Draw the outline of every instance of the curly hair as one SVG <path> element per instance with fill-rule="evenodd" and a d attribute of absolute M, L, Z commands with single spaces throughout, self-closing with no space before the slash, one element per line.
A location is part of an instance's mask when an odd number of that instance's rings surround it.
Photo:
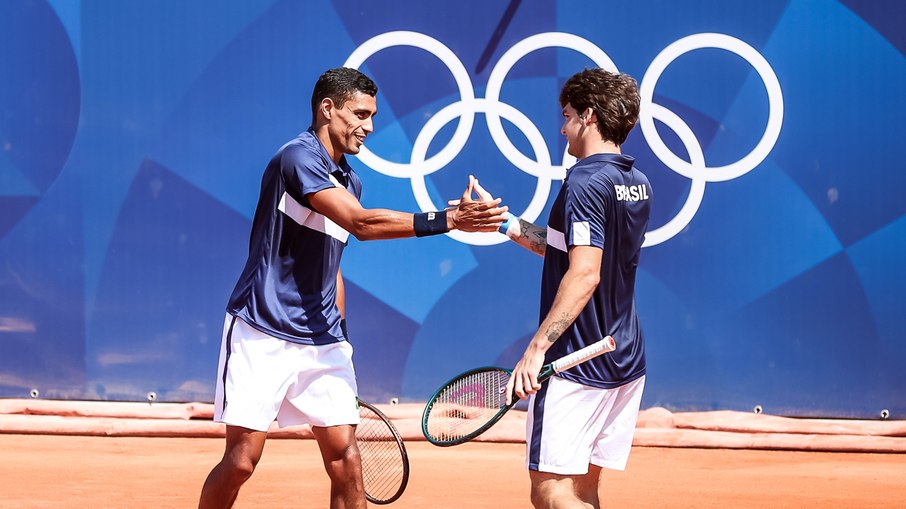
<path fill-rule="evenodd" d="M 355 69 L 344 67 L 340 67 L 328 70 L 321 75 L 315 85 L 311 98 L 312 114 L 314 118 L 322 100 L 329 97 L 340 109 L 357 91 L 374 97 L 377 93 L 378 87 L 368 76 Z"/>
<path fill-rule="evenodd" d="M 582 70 L 569 78 L 562 88 L 559 98 L 560 106 L 564 107 L 569 104 L 581 113 L 590 107 L 597 117 L 597 127 L 604 140 L 620 145 L 625 141 L 629 133 L 637 123 L 640 106 L 640 99 L 636 80 L 627 74 L 615 74 L 600 68 Z"/>

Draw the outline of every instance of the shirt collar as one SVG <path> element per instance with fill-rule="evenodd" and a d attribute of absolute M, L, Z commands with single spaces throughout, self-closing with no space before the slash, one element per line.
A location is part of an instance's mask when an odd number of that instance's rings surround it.
<path fill-rule="evenodd" d="M 332 159 L 321 141 L 317 136 L 313 127 L 309 127 L 307 133 L 311 135 L 318 144 L 322 156 L 329 166 L 329 173 L 333 173 L 339 171 L 345 177 L 350 173 L 351 169 L 347 161 L 345 154 L 341 156 L 339 164 L 335 163 Z"/>
<path fill-rule="evenodd" d="M 597 162 L 603 162 L 613 164 L 623 171 L 631 171 L 634 163 L 634 158 L 631 156 L 623 154 L 609 153 L 602 153 L 600 154 L 594 154 L 580 160 L 570 168 L 567 172 L 568 173 L 574 168 Z"/>

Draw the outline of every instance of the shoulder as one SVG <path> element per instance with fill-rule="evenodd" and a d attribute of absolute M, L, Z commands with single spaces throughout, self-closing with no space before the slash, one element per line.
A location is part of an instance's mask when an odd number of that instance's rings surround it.
<path fill-rule="evenodd" d="M 595 163 L 578 166 L 572 169 L 565 183 L 572 192 L 597 191 L 614 188 L 614 176 L 619 170 L 611 165 Z"/>
<path fill-rule="evenodd" d="M 632 171 L 634 180 L 638 181 L 640 183 L 648 184 L 650 187 L 650 182 L 648 176 L 643 172 L 637 168 L 634 167 Z"/>
<path fill-rule="evenodd" d="M 310 167 L 322 167 L 326 168 L 329 166 L 321 153 L 319 142 L 315 137 L 306 132 L 282 146 L 277 153 L 277 157 L 284 168 L 289 167 L 301 166 Z"/>

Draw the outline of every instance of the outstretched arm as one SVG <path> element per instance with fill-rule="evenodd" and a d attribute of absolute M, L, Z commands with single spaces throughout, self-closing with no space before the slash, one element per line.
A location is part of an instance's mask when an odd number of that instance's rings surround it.
<path fill-rule="evenodd" d="M 500 227 L 499 232 L 504 234 L 519 245 L 543 257 L 547 246 L 547 230 L 528 221 L 505 212 L 506 221 Z M 474 182 L 474 188 L 480 200 L 486 201 L 493 199 L 491 194 L 480 185 L 477 179 Z M 450 205 L 457 205 L 459 202 L 450 202 Z"/>
<path fill-rule="evenodd" d="M 508 214 L 507 222 L 501 226 L 500 231 L 516 243 L 521 246 L 543 257 L 547 246 L 547 231 L 521 218 Z"/>
<path fill-rule="evenodd" d="M 472 198 L 474 178 L 470 176 L 470 182 L 462 196 L 457 207 L 449 210 L 430 213 L 427 216 L 385 209 L 367 209 L 347 190 L 339 187 L 325 189 L 308 195 L 308 199 L 313 208 L 350 233 L 360 240 L 371 240 L 409 237 L 426 234 L 417 227 L 416 220 L 429 221 L 433 229 L 431 233 L 442 233 L 449 230 L 478 231 L 496 231 L 505 220 L 503 215 L 507 210 L 506 206 L 499 206 L 501 199 L 476 201 Z M 444 219 L 446 224 L 436 224 Z"/>

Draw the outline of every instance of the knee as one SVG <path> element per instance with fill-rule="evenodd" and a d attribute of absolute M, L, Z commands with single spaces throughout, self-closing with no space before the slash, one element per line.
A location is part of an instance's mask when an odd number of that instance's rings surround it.
<path fill-rule="evenodd" d="M 544 478 L 543 480 L 533 477 L 531 485 L 530 498 L 532 504 L 535 509 L 550 509 L 558 505 L 556 502 L 566 500 L 574 500 L 575 496 L 569 479 L 564 479 Z"/>
<path fill-rule="evenodd" d="M 353 444 L 343 449 L 327 461 L 325 461 L 325 466 L 330 477 L 337 480 L 343 479 L 344 480 L 350 477 L 356 477 L 361 468 L 361 461 L 358 449 Z"/>
<path fill-rule="evenodd" d="M 251 477 L 257 465 L 257 459 L 239 455 L 232 455 L 224 458 L 222 465 L 224 471 L 232 482 L 236 484 L 241 484 Z"/>
<path fill-rule="evenodd" d="M 551 506 L 550 505 L 546 497 L 537 491 L 533 489 L 531 491 L 530 500 L 533 508 L 538 509 L 545 509 Z"/>
<path fill-rule="evenodd" d="M 541 486 L 533 485 L 530 491 L 530 500 L 534 509 L 545 509 L 552 507 L 551 500 L 552 495 L 549 489 L 542 488 Z"/>

